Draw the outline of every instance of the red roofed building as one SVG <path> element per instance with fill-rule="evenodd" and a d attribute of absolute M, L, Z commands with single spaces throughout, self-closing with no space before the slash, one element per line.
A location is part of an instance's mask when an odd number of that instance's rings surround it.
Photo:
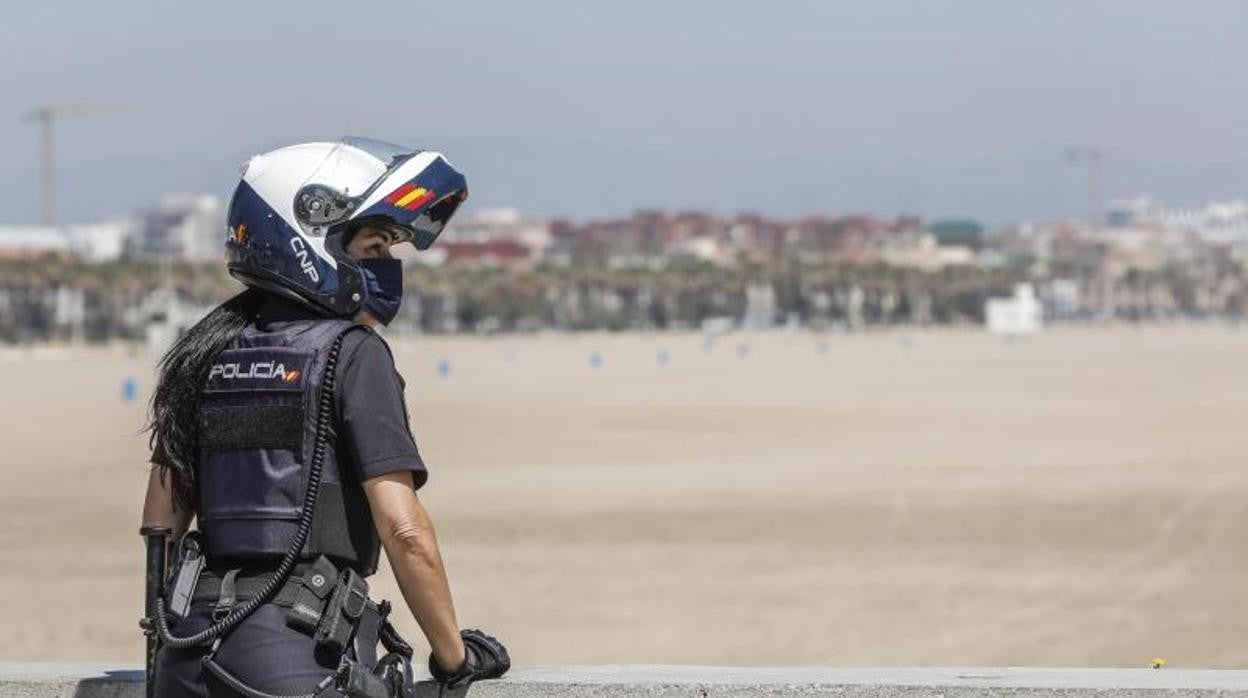
<path fill-rule="evenodd" d="M 495 241 L 469 242 L 445 241 L 439 243 L 438 247 L 444 251 L 446 264 L 474 264 L 486 266 L 507 265 L 522 263 L 531 259 L 531 250 L 521 243 L 510 240 L 493 240 Z"/>

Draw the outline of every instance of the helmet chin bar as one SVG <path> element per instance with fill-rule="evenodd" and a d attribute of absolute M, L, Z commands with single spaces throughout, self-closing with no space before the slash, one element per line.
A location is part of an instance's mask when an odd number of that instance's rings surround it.
<path fill-rule="evenodd" d="M 296 194 L 294 204 L 294 211 L 296 219 L 305 233 L 315 237 L 324 237 L 332 226 L 347 220 L 359 203 L 358 199 L 347 197 L 331 188 L 320 184 L 313 184 L 302 187 Z"/>

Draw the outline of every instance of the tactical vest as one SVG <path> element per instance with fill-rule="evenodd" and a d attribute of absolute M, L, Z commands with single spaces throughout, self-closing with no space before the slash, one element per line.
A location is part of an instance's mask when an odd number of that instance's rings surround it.
<path fill-rule="evenodd" d="M 250 324 L 213 362 L 202 396 L 199 419 L 199 451 L 197 478 L 199 527 L 205 535 L 208 559 L 240 560 L 281 557 L 289 548 L 297 530 L 316 434 L 316 417 L 328 353 L 339 333 L 368 330 L 346 319 L 303 319 L 282 323 L 270 331 Z M 380 545 L 358 477 L 352 469 L 340 469 L 339 438 L 329 433 L 321 483 L 309 538 L 302 551 L 308 559 L 323 554 L 368 576 L 376 569 Z"/>

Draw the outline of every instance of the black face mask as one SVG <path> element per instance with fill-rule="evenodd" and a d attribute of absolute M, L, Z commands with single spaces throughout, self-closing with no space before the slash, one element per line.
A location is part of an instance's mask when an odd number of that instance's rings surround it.
<path fill-rule="evenodd" d="M 403 292 L 402 260 L 385 258 L 370 258 L 358 260 L 364 280 L 365 292 L 362 308 L 384 325 L 388 325 L 396 316 L 401 304 Z"/>

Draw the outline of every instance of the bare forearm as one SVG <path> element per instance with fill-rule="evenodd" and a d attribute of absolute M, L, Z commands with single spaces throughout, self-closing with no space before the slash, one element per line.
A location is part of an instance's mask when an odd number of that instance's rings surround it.
<path fill-rule="evenodd" d="M 435 658 L 443 668 L 452 671 L 463 665 L 464 653 L 448 581 L 431 519 L 413 489 L 410 473 L 403 472 L 379 476 L 365 481 L 364 486 L 377 530 L 406 603 L 428 640 Z"/>
<path fill-rule="evenodd" d="M 409 608 L 428 640 L 435 657 L 444 668 L 455 669 L 463 663 L 463 648 L 447 577 L 432 527 L 401 537 L 391 537 L 385 544 L 386 552 L 400 589 Z"/>
<path fill-rule="evenodd" d="M 156 526 L 163 526 L 171 528 L 175 537 L 185 531 L 189 526 L 192 516 L 192 512 L 178 509 L 175 505 L 168 476 L 162 480 L 158 467 L 152 467 L 150 474 L 143 509 L 141 523 L 141 527 Z"/>

